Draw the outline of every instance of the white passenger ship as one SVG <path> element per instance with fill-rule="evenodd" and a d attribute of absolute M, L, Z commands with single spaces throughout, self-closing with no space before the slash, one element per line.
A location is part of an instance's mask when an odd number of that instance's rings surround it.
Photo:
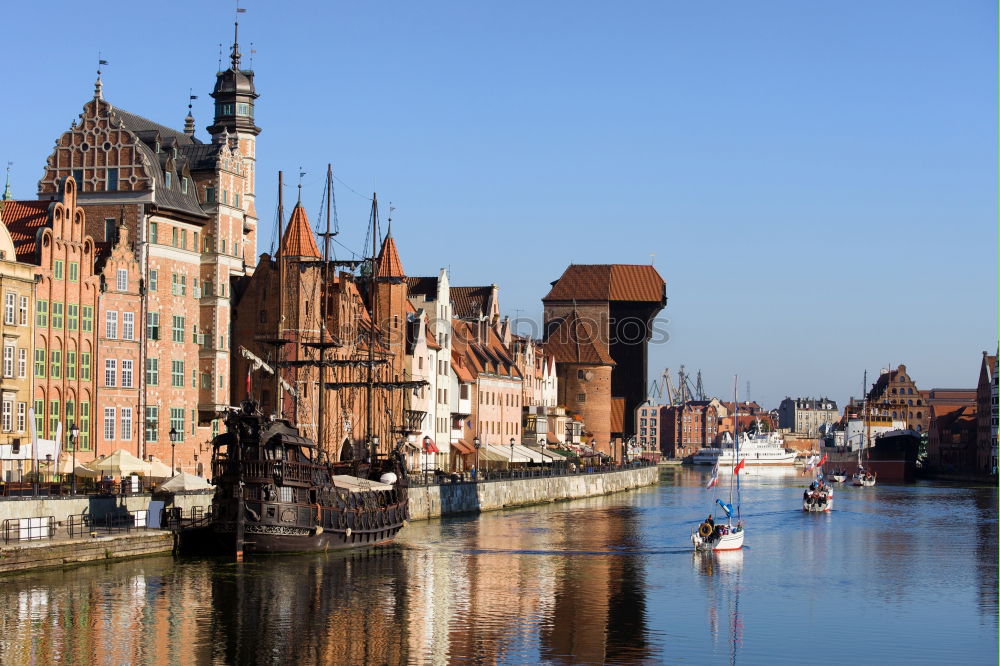
<path fill-rule="evenodd" d="M 760 465 L 776 465 L 793 466 L 796 458 L 796 451 L 784 449 L 783 440 L 779 434 L 773 433 L 744 433 L 740 435 L 739 448 L 739 459 L 745 459 L 745 466 Z M 733 445 L 731 438 L 727 432 L 721 447 L 702 448 L 693 458 L 693 464 L 706 465 L 734 466 L 739 461 L 734 459 L 736 449 Z"/>

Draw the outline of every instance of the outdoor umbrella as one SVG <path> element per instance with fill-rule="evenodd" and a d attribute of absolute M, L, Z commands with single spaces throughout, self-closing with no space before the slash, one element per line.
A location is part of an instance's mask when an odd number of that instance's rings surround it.
<path fill-rule="evenodd" d="M 150 471 L 150 464 L 145 462 L 133 455 L 123 449 L 120 449 L 88 465 L 94 470 L 101 473 L 117 476 L 126 476 L 132 474 L 137 474 L 148 475 Z"/>
<path fill-rule="evenodd" d="M 211 484 L 204 478 L 187 473 L 181 473 L 166 481 L 158 487 L 158 491 L 164 491 L 175 492 L 189 490 L 196 490 L 212 488 Z"/>
<path fill-rule="evenodd" d="M 149 467 L 148 477 L 154 479 L 168 479 L 175 475 L 174 474 L 170 467 L 158 459 L 154 458 L 151 462 L 148 463 Z"/>

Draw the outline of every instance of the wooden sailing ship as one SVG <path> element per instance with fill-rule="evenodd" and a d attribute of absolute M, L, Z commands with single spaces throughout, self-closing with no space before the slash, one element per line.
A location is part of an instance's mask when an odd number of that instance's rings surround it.
<path fill-rule="evenodd" d="M 327 218 L 316 329 L 318 335 L 297 338 L 285 328 L 284 293 L 279 292 L 277 337 L 256 336 L 257 342 L 273 346 L 273 358 L 266 360 L 241 346 L 240 353 L 255 371 L 273 375 L 273 413 L 268 414 L 252 390 L 252 372 L 247 375 L 247 395 L 238 408 L 229 408 L 224 417 L 226 432 L 213 440 L 212 481 L 217 486 L 208 518 L 180 533 L 180 552 L 232 553 L 240 560 L 244 554 L 321 551 L 380 544 L 391 541 L 408 520 L 408 484 L 401 440 L 381 450 L 375 407 L 375 391 L 391 394 L 424 386 L 423 381 L 402 381 L 377 370 L 389 365 L 377 320 L 372 316 L 354 341 L 343 341 L 326 330 L 329 276 L 330 207 L 332 184 L 328 167 Z M 336 442 L 329 432 L 328 393 L 364 395 L 365 432 L 353 441 Z M 371 221 L 372 257 L 367 264 L 368 294 L 372 313 L 378 312 L 376 280 L 377 200 L 373 197 Z M 293 415 L 311 414 L 315 421 L 316 440 L 306 436 L 293 419 L 283 418 L 284 404 L 290 400 Z M 318 392 L 314 412 L 299 372 L 302 368 L 314 368 Z M 279 288 L 288 286 L 281 250 L 276 255 Z M 282 235 L 281 177 L 279 173 L 279 239 Z M 329 359 L 328 350 L 349 347 L 348 352 Z M 347 432 L 353 431 L 353 418 L 345 414 Z M 283 378 L 286 371 L 294 373 L 294 385 Z M 284 351 L 292 343 L 293 352 Z"/>

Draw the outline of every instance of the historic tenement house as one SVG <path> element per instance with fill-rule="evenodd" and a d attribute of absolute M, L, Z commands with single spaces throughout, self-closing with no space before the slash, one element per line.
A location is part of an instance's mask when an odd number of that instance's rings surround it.
<path fill-rule="evenodd" d="M 50 204 L 42 202 L 18 202 L 18 206 L 4 209 L 4 221 L 9 229 L 18 260 L 32 265 L 36 276 L 34 313 L 34 348 L 30 371 L 33 377 L 33 408 L 37 433 L 40 438 L 53 439 L 61 421 L 64 435 L 63 450 L 71 450 L 68 432 L 71 423 L 80 427 L 78 461 L 86 461 L 111 452 L 98 447 L 96 401 L 97 377 L 99 373 L 97 345 L 105 333 L 98 318 L 101 275 L 94 273 L 96 250 L 94 241 L 85 229 L 85 213 L 77 203 L 77 183 L 72 176 L 61 181 L 60 199 Z"/>
<path fill-rule="evenodd" d="M 115 396 L 123 396 L 121 361 L 132 360 L 131 380 L 137 400 L 134 406 L 110 403 L 87 417 L 99 423 L 101 439 L 139 455 L 155 454 L 167 460 L 171 430 L 176 435 L 176 465 L 192 473 L 202 468 L 211 436 L 218 431 L 217 412 L 230 404 L 230 362 L 231 280 L 252 273 L 256 262 L 257 218 L 255 207 L 255 145 L 260 129 L 254 125 L 255 90 L 253 72 L 241 67 L 238 46 L 234 43 L 230 68 L 218 73 L 214 90 L 215 114 L 208 144 L 195 137 L 195 120 L 189 111 L 183 130 L 175 130 L 119 108 L 105 99 L 100 78 L 78 121 L 59 137 L 38 186 L 39 200 L 57 199 L 69 176 L 77 182 L 77 200 L 85 215 L 85 230 L 101 253 L 114 247 L 123 223 L 138 267 L 129 271 L 127 291 L 116 290 L 119 271 L 105 282 L 109 294 L 134 294 L 134 311 L 109 309 L 92 317 L 112 317 L 89 323 L 103 343 L 109 330 L 118 333 L 117 346 L 128 316 L 139 352 L 138 359 L 105 358 L 102 365 L 89 368 L 101 388 L 113 388 Z M 116 386 L 105 385 L 115 361 Z M 77 398 L 79 407 L 93 408 L 95 403 Z M 113 329 L 113 312 L 118 314 L 117 331 Z M 46 405 L 46 422 L 52 408 Z M 95 442 L 81 440 L 81 447 Z"/>

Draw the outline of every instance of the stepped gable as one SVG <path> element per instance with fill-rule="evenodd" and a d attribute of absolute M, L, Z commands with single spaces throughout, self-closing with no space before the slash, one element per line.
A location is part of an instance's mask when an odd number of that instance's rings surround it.
<path fill-rule="evenodd" d="M 321 256 L 307 217 L 305 210 L 298 202 L 293 210 L 286 230 L 283 237 L 277 254 L 285 258 L 305 258 L 320 259 Z"/>
<path fill-rule="evenodd" d="M 50 216 L 49 209 L 53 202 L 36 200 L 24 201 L 9 200 L 2 203 L 2 221 L 9 231 L 18 260 L 37 264 L 38 258 L 38 235 L 40 230 L 49 225 Z"/>
<path fill-rule="evenodd" d="M 554 327 L 544 343 L 545 350 L 559 363 L 579 363 L 597 365 L 616 365 L 601 340 L 599 331 L 595 330 L 594 325 L 590 324 L 579 318 L 575 310 L 568 316 L 560 319 L 558 325 Z"/>
<path fill-rule="evenodd" d="M 395 242 L 390 231 L 385 237 L 378 258 L 378 263 L 377 267 L 376 278 L 404 278 L 405 275 Z"/>
<path fill-rule="evenodd" d="M 559 279 L 553 283 L 550 292 L 543 298 L 543 302 L 552 301 L 617 301 L 663 303 L 664 299 L 665 282 L 652 265 L 607 264 L 599 265 L 571 264 Z"/>

